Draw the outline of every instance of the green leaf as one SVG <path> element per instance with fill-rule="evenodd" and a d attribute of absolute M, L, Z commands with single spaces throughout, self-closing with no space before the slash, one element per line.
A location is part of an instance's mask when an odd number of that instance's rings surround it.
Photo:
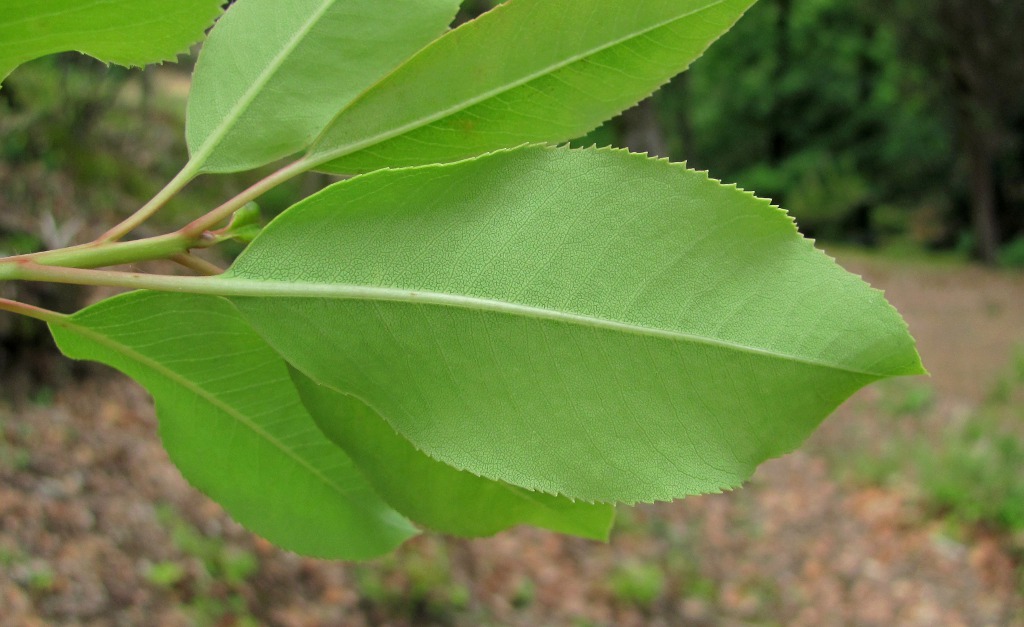
<path fill-rule="evenodd" d="M 568 499 L 528 490 L 454 469 L 419 452 L 369 407 L 357 399 L 317 384 L 292 368 L 292 376 L 303 402 L 324 433 L 349 454 L 381 496 L 393 507 L 416 522 L 436 531 L 466 537 L 487 536 L 516 525 L 527 524 L 598 540 L 606 540 L 616 511 L 611 505 L 574 502 Z"/>
<path fill-rule="evenodd" d="M 583 134 L 642 99 L 674 75 L 682 71 L 734 23 L 755 0 L 511 0 L 431 44 L 343 111 L 311 148 L 310 157 L 326 171 L 356 174 L 385 167 L 452 161 L 530 142 L 560 142 Z"/>
<path fill-rule="evenodd" d="M 76 50 L 105 62 L 128 66 L 140 66 L 150 63 L 175 60 L 177 54 L 186 53 L 190 45 L 202 39 L 205 30 L 220 13 L 221 0 L 82 0 L 5 0 L 0 15 L 0 81 L 21 63 L 52 53 Z"/>
<path fill-rule="evenodd" d="M 194 167 L 210 172 L 227 172 L 251 169 L 306 148 L 339 110 L 396 66 L 446 30 L 459 6 L 458 0 L 308 0 L 240 0 L 224 16 L 210 34 L 197 63 L 188 106 L 187 140 Z"/>
<path fill-rule="evenodd" d="M 450 165 L 375 172 L 331 187 L 286 211 L 267 227 L 222 278 L 202 279 L 203 288 L 228 294 L 255 328 L 288 362 L 314 380 L 361 399 L 419 449 L 448 465 L 518 486 L 585 500 L 651 501 L 732 488 L 748 478 L 759 462 L 792 450 L 853 391 L 880 378 L 921 373 L 922 368 L 906 325 L 880 293 L 845 271 L 800 236 L 788 214 L 753 196 L 678 165 L 620 151 L 529 147 Z"/>
<path fill-rule="evenodd" d="M 324 437 L 304 409 L 291 382 L 286 364 L 249 328 L 229 303 L 217 297 L 136 292 L 107 300 L 51 325 L 52 333 L 66 356 L 103 362 L 136 379 L 154 395 L 160 420 L 160 434 L 171 458 L 191 483 L 222 504 L 236 520 L 279 546 L 303 554 L 327 558 L 364 559 L 388 553 L 417 530 L 377 496 L 348 457 Z"/>

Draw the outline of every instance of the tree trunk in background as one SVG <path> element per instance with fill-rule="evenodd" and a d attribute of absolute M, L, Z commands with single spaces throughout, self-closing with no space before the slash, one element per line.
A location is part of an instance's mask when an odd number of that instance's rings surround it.
<path fill-rule="evenodd" d="M 1012 120 L 1024 105 L 1024 58 L 1024 37 L 1020 33 L 1024 16 L 1020 0 L 989 0 L 982 2 L 963 0 L 940 0 L 935 11 L 936 22 L 940 28 L 939 48 L 951 78 L 952 105 L 956 114 L 959 142 L 967 163 L 971 201 L 971 216 L 979 257 L 986 263 L 995 264 L 1003 234 L 997 192 L 1000 185 L 998 165 L 1006 156 L 1013 143 Z"/>
<path fill-rule="evenodd" d="M 995 264 L 998 260 L 998 253 L 1000 245 L 1000 231 L 997 213 L 995 168 L 996 162 L 995 153 L 984 133 L 968 133 L 965 140 L 969 171 L 972 208 L 972 226 L 974 230 L 979 257 L 987 264 Z"/>
<path fill-rule="evenodd" d="M 668 157 L 668 149 L 661 124 L 658 118 L 658 111 L 652 98 L 648 98 L 622 114 L 618 122 L 619 137 L 621 144 L 634 152 L 647 153 L 654 157 Z"/>

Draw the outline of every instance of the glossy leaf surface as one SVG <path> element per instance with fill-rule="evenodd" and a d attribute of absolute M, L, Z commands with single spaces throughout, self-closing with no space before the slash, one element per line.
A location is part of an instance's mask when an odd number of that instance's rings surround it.
<path fill-rule="evenodd" d="M 229 303 L 217 297 L 136 292 L 104 301 L 50 326 L 62 351 L 72 358 L 99 361 L 130 375 L 150 391 L 156 402 L 162 440 L 173 461 L 192 484 L 220 502 L 236 520 L 285 549 L 325 558 L 365 559 L 389 552 L 417 532 L 413 526 L 380 499 L 345 454 L 322 435 L 302 405 L 290 379 L 286 364 L 248 327 Z"/>
<path fill-rule="evenodd" d="M 66 51 L 78 51 L 106 62 L 127 66 L 140 66 L 150 63 L 175 60 L 177 54 L 187 53 L 190 45 L 202 39 L 205 30 L 220 13 L 221 0 L 69 0 L 4 0 L 0 14 L 0 81 L 21 63 L 49 54 Z"/>
<path fill-rule="evenodd" d="M 324 433 L 347 452 L 386 501 L 409 518 L 435 531 L 466 537 L 487 536 L 516 525 L 527 524 L 594 539 L 606 540 L 615 515 L 614 507 L 607 504 L 590 504 L 528 490 L 454 469 L 418 451 L 370 408 L 359 400 L 315 383 L 292 368 L 293 379 L 304 403 Z"/>
<path fill-rule="evenodd" d="M 904 323 L 880 293 L 845 271 L 801 237 L 786 213 L 749 194 L 679 166 L 619 151 L 575 150 L 530 147 L 450 165 L 379 172 L 338 184 L 300 203 L 271 223 L 223 277 L 209 280 L 207 289 L 225 292 L 266 340 L 303 374 L 366 402 L 417 448 L 454 467 L 519 486 L 587 500 L 650 501 L 731 488 L 746 480 L 761 461 L 791 451 L 840 403 L 861 386 L 883 377 L 921 373 L 921 365 Z"/>
<path fill-rule="evenodd" d="M 316 161 L 331 161 L 320 168 L 341 173 L 362 173 L 383 167 L 447 162 L 529 142 L 560 142 L 583 134 L 624 109 L 634 105 L 687 66 L 734 23 L 755 0 L 512 0 L 451 32 L 420 52 L 339 115 L 310 151 Z"/>
<path fill-rule="evenodd" d="M 446 30 L 459 5 L 459 0 L 328 0 L 242 0 L 231 7 L 210 34 L 197 63 L 188 108 L 186 136 L 192 160 L 205 171 L 224 172 L 254 168 L 306 148 L 337 112 L 396 66 Z"/>

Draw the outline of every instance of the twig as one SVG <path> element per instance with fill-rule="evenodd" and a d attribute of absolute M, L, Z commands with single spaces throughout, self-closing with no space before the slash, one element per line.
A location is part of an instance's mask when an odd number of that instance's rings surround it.
<path fill-rule="evenodd" d="M 212 263 L 201 258 L 188 253 L 180 253 L 169 258 L 176 263 L 192 270 L 199 274 L 207 276 L 214 276 L 223 273 L 223 269 Z"/>
<path fill-rule="evenodd" d="M 207 231 L 211 230 L 218 224 L 228 219 L 239 209 L 269 190 L 312 168 L 314 164 L 310 162 L 300 159 L 260 180 L 233 198 L 182 228 L 177 232 L 188 238 L 197 238 Z"/>

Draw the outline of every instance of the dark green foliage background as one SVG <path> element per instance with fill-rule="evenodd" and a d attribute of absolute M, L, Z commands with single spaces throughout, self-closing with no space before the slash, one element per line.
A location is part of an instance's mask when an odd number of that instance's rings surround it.
<path fill-rule="evenodd" d="M 685 74 L 680 75 L 642 107 L 654 108 L 654 116 L 630 112 L 592 134 L 580 144 L 628 142 L 634 148 L 671 157 L 769 197 L 795 215 L 803 231 L 812 237 L 855 244 L 948 250 L 987 257 L 972 220 L 977 208 L 977 177 L 991 176 L 997 256 L 987 260 L 1014 266 L 1024 261 L 1024 123 L 1024 46 L 1016 35 L 1024 29 L 1024 5 L 1006 1 L 982 10 L 973 3 L 948 0 L 934 2 L 838 0 L 762 0 Z M 982 136 L 992 145 L 992 159 L 977 171 L 967 139 Z M 655 125 L 663 140 L 643 140 L 659 133 L 636 133 L 636 124 Z"/>

